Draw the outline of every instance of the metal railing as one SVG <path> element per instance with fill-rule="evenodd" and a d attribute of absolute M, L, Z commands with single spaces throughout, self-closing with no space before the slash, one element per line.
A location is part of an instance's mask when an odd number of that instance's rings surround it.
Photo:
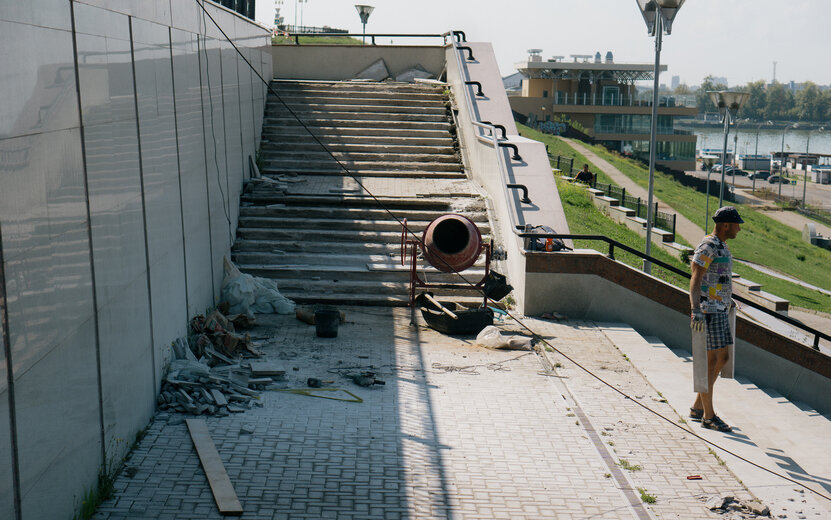
<path fill-rule="evenodd" d="M 517 234 L 523 238 L 548 238 L 564 240 L 581 240 L 602 241 L 608 244 L 609 250 L 607 257 L 615 261 L 614 253 L 616 248 L 626 251 L 669 271 L 690 280 L 692 275 L 685 271 L 644 253 L 634 248 L 603 235 L 543 233 L 525 233 L 521 232 Z M 831 341 L 831 335 L 824 333 L 787 316 L 778 313 L 736 294 L 732 294 L 733 299 L 737 301 L 778 319 L 814 336 L 813 349 L 819 351 L 819 343 L 820 339 Z"/>
<path fill-rule="evenodd" d="M 295 39 L 295 45 L 301 45 L 300 38 L 308 36 L 321 37 L 335 37 L 370 38 L 370 45 L 376 45 L 376 38 L 442 38 L 443 42 L 442 44 L 446 46 L 448 37 L 454 38 L 457 41 L 465 41 L 463 31 L 452 31 L 441 34 L 426 33 L 428 34 L 418 34 L 410 33 L 406 34 L 396 33 L 374 33 L 370 34 L 341 32 L 323 32 L 315 33 L 293 32 L 288 33 L 288 37 Z"/>
<path fill-rule="evenodd" d="M 638 96 L 614 95 L 595 93 L 594 94 L 586 92 L 581 93 L 565 92 L 555 92 L 550 99 L 554 105 L 611 106 L 652 107 L 652 99 L 651 95 L 647 97 Z M 693 108 L 697 106 L 695 96 L 683 96 L 660 96 L 659 101 L 659 107 L 682 107 Z"/>

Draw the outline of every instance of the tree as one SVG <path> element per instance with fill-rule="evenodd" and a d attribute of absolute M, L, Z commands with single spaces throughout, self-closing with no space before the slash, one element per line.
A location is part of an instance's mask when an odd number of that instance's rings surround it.
<path fill-rule="evenodd" d="M 699 113 L 713 112 L 718 110 L 711 100 L 708 91 L 726 90 L 727 86 L 723 84 L 717 84 L 715 83 L 712 75 L 709 75 L 704 78 L 700 87 L 696 94 L 697 108 L 698 106 Z"/>
<path fill-rule="evenodd" d="M 817 85 L 812 82 L 806 82 L 803 89 L 797 92 L 795 96 L 795 109 L 797 119 L 804 121 L 819 121 L 823 120 L 824 111 L 822 105 L 822 94 Z"/>
<path fill-rule="evenodd" d="M 680 84 L 674 89 L 673 93 L 677 95 L 686 95 L 691 93 L 691 91 L 688 85 L 684 84 Z"/>
<path fill-rule="evenodd" d="M 794 107 L 794 100 L 792 92 L 784 87 L 783 84 L 777 82 L 769 86 L 766 93 L 766 105 L 763 118 L 771 120 L 787 120 L 793 118 L 792 110 Z"/>
<path fill-rule="evenodd" d="M 765 84 L 764 79 L 759 81 L 748 83 L 743 90 L 749 93 L 750 96 L 743 106 L 740 112 L 740 117 L 744 117 L 756 120 L 761 120 L 765 118 L 766 99 Z"/>

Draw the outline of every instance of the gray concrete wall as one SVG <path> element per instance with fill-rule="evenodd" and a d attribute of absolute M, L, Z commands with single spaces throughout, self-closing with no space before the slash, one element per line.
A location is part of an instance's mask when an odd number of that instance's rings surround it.
<path fill-rule="evenodd" d="M 410 68 L 419 65 L 437 78 L 442 75 L 445 65 L 444 46 L 403 46 L 307 45 L 284 45 L 271 46 L 274 77 L 281 79 L 330 80 L 350 79 L 379 59 L 383 59 L 393 77 Z"/>
<path fill-rule="evenodd" d="M 656 336 L 667 346 L 691 351 L 687 292 L 621 263 L 613 262 L 594 250 L 578 250 L 572 253 L 535 254 L 529 261 L 526 285 L 536 289 L 526 298 L 525 315 L 555 311 L 574 319 L 627 323 L 644 336 Z M 762 388 L 770 388 L 795 401 L 800 401 L 823 413 L 831 413 L 831 359 L 827 356 L 740 316 L 737 324 L 736 371 Z"/>
<path fill-rule="evenodd" d="M 222 256 L 230 251 L 242 181 L 258 144 L 266 90 L 194 1 L 32 0 L 0 3 L 0 191 L 0 319 L 4 347 L 0 357 L 0 518 L 72 518 L 86 490 L 95 489 L 97 473 L 105 458 L 118 459 L 151 416 L 171 341 L 186 332 L 187 319 L 215 302 L 222 277 Z M 269 31 L 218 6 L 208 5 L 208 10 L 266 78 L 271 76 Z"/>

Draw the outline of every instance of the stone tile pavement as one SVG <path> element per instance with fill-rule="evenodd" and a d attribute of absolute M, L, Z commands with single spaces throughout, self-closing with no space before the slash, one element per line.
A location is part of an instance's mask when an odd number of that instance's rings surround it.
<path fill-rule="evenodd" d="M 657 421 L 553 353 L 489 350 L 473 345 L 472 338 L 447 337 L 423 326 L 410 327 L 408 308 L 349 307 L 336 339 L 316 338 L 314 328 L 288 316 L 257 316 L 260 324 L 254 331 L 270 360 L 282 360 L 289 375 L 277 387 L 304 388 L 307 377 L 334 380 L 332 386 L 349 390 L 363 399 L 361 404 L 274 391 L 263 392 L 263 407 L 222 418 L 206 417 L 208 427 L 248 519 L 351 519 L 446 518 L 462 519 L 617 518 L 718 518 L 705 508 L 701 499 L 712 493 L 729 492 L 741 498 L 749 495 L 740 483 L 699 441 L 688 439 L 670 424 Z M 182 418 L 159 412 L 115 483 L 116 495 L 98 509 L 94 519 L 220 519 L 209 487 Z M 671 416 L 673 412 L 603 334 L 589 324 L 529 320 L 533 327 L 622 390 Z M 368 388 L 356 387 L 344 374 L 373 369 L 387 385 Z M 649 507 L 640 502 L 637 487 L 657 498 Z M 702 481 L 685 480 L 688 474 L 706 475 Z M 506 334 L 516 327 L 502 326 Z"/>

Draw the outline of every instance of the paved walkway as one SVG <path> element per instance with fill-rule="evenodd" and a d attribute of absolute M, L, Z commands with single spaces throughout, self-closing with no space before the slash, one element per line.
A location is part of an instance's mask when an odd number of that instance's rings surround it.
<path fill-rule="evenodd" d="M 664 347 L 653 347 L 625 326 L 527 319 L 527 323 L 564 353 L 633 398 L 626 400 L 555 352 L 497 351 L 474 346 L 471 338 L 447 337 L 423 326 L 409 327 L 409 309 L 397 308 L 346 308 L 347 320 L 334 339 L 316 338 L 313 328 L 289 316 L 258 316 L 260 325 L 252 331 L 270 360 L 279 360 L 286 366 L 288 378 L 274 387 L 304 388 L 307 377 L 335 380 L 332 386 L 347 389 L 364 399 L 360 404 L 273 391 L 263 392 L 263 407 L 225 417 L 206 417 L 208 427 L 248 519 L 321 518 L 397 519 L 402 518 L 507 519 L 577 518 L 750 518 L 737 512 L 722 516 L 705 508 L 706 498 L 721 493 L 748 500 L 747 475 L 720 463 L 702 441 L 684 432 L 673 395 L 680 392 L 688 399 L 687 361 Z M 181 416 L 160 412 L 116 481 L 114 498 L 102 505 L 94 519 L 221 519 Z M 797 452 L 803 439 L 787 428 L 790 423 L 774 422 L 772 431 L 753 429 L 766 435 L 764 442 L 755 440 L 743 422 L 741 428 L 758 447 L 749 452 L 770 466 L 789 460 L 779 471 L 810 474 L 809 484 L 831 487 L 826 450 L 809 466 Z M 782 518 L 821 518 L 813 513 L 830 514 L 792 484 L 775 482 L 774 513 Z M 782 403 L 756 391 L 757 414 L 732 415 L 733 404 L 724 419 L 767 424 L 767 408 Z M 373 369 L 387 385 L 357 388 L 343 374 Z M 670 356 L 668 364 L 641 363 L 637 350 L 623 345 L 649 346 Z M 817 424 L 807 431 L 817 442 L 831 438 L 823 428 L 829 421 L 808 411 Z M 674 374 L 669 388 L 652 382 L 650 368 Z M 670 419 L 664 422 L 635 404 L 637 400 Z M 761 448 L 781 447 L 781 459 L 771 459 Z M 640 501 L 641 493 L 656 497 L 650 506 Z M 769 487 L 750 488 L 761 499 Z M 710 437 L 723 443 L 729 436 L 713 433 Z M 504 334 L 516 333 L 516 327 L 501 326 Z M 701 475 L 703 480 L 687 480 L 688 475 Z M 780 435 L 793 440 L 777 444 Z"/>
<path fill-rule="evenodd" d="M 616 183 L 633 196 L 648 199 L 648 190 L 640 186 L 610 163 L 599 156 L 576 139 L 559 137 L 565 142 L 583 155 L 606 174 Z M 653 200 L 658 203 L 659 209 L 671 211 L 676 213 L 676 233 L 682 237 L 691 244 L 697 245 L 706 233 L 702 228 L 685 217 L 653 195 Z"/>

